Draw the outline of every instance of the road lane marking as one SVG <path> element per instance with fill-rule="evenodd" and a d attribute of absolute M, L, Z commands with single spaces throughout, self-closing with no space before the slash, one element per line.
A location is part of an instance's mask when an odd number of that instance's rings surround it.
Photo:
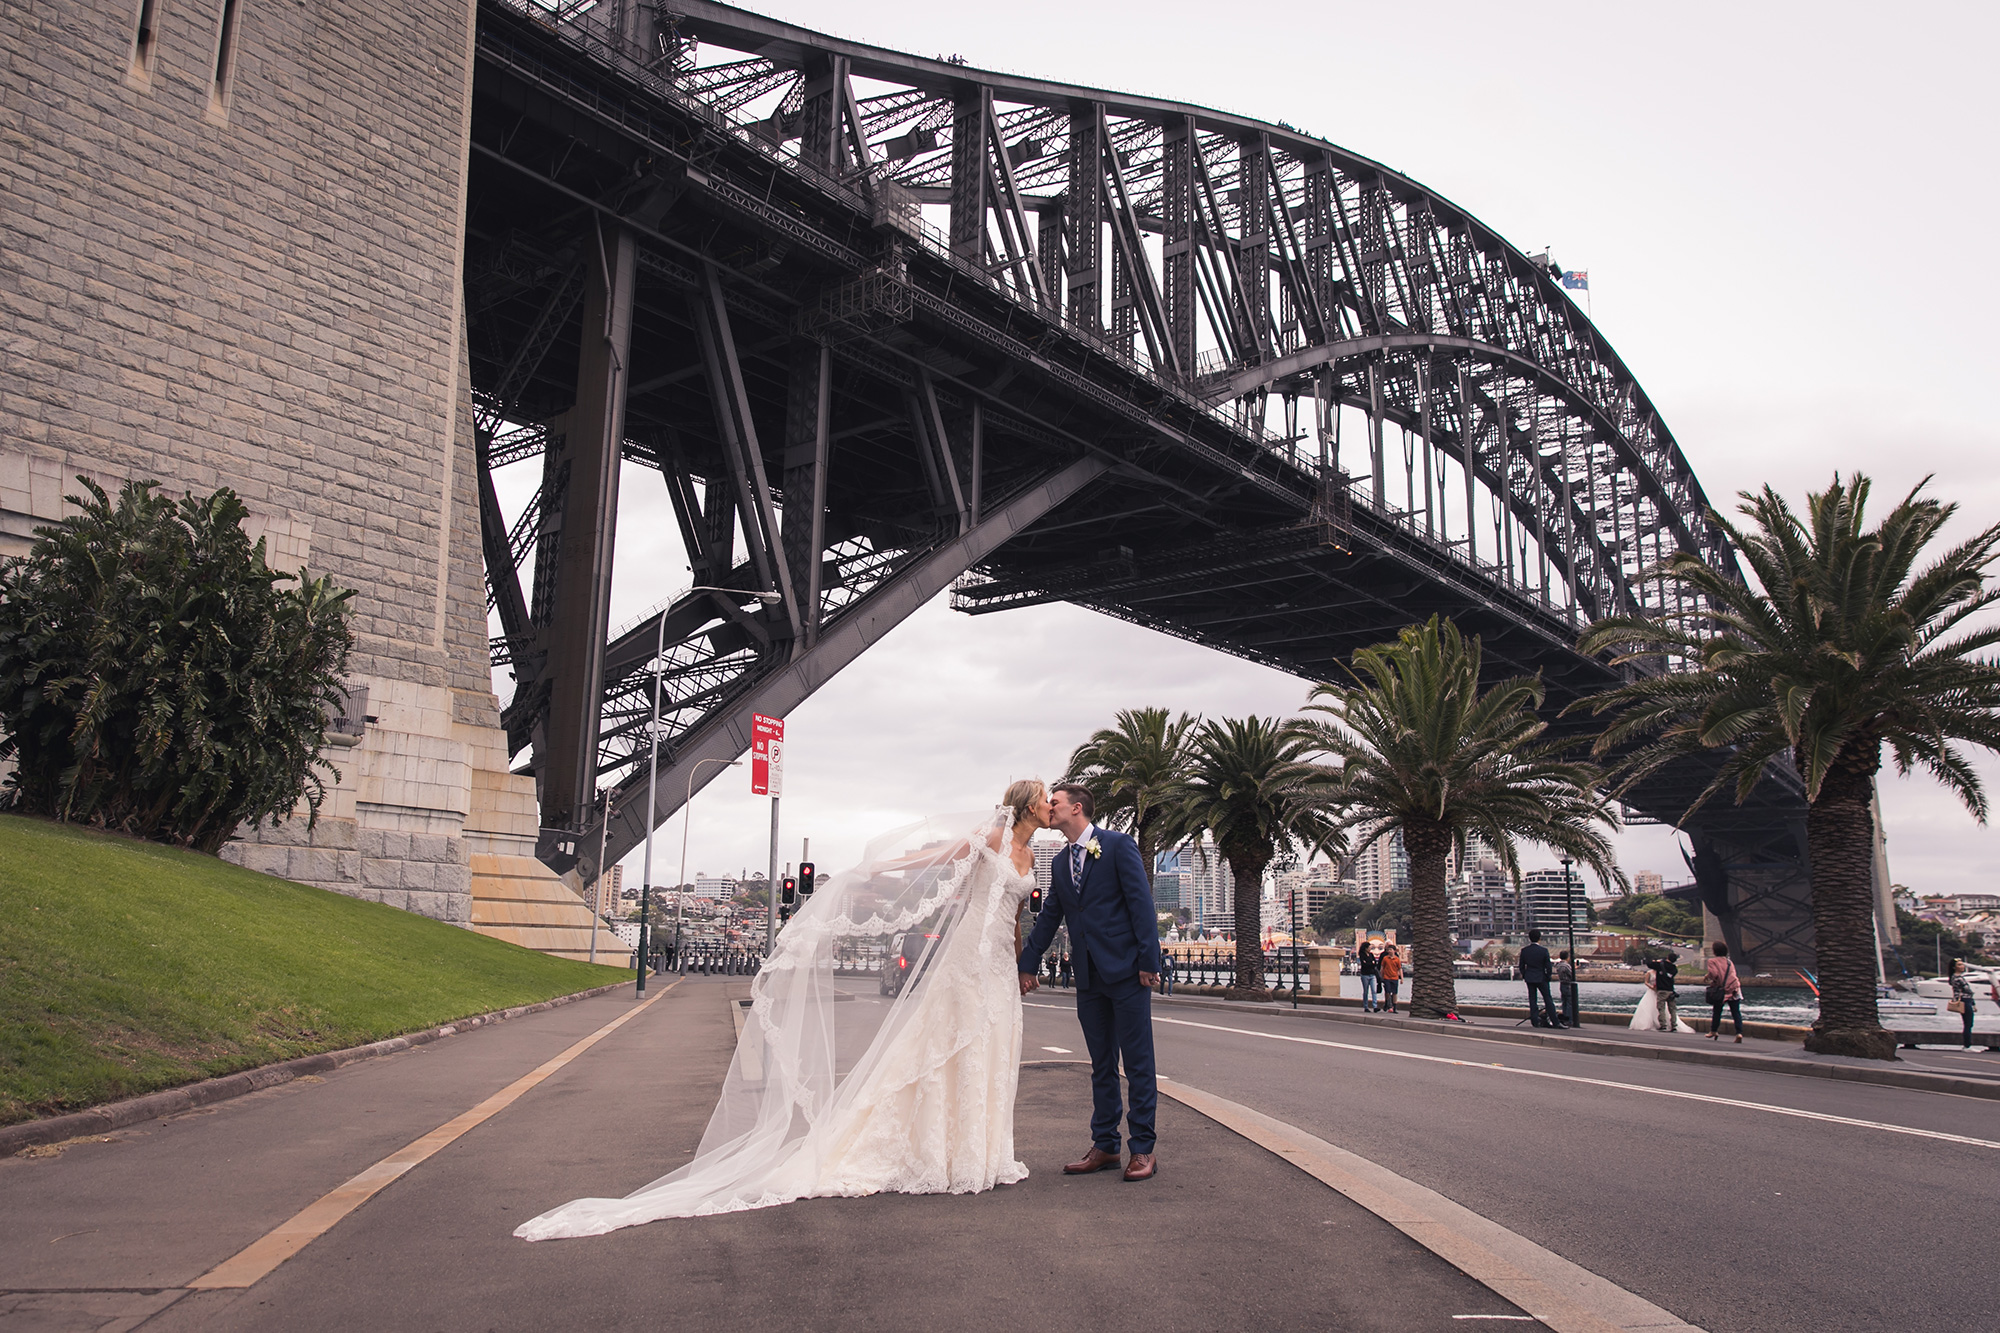
<path fill-rule="evenodd" d="M 1294 1035 L 1272 1033 L 1156 1016 L 1154 1022 L 1297 1044 L 1304 1044 L 1411 1060 L 1640 1093 L 1682 1100 L 1749 1110 L 1843 1126 L 1868 1129 L 2000 1151 L 2000 1141 L 1776 1105 L 1684 1091 L 1525 1068 L 1490 1062 L 1472 1061 Z"/>
<path fill-rule="evenodd" d="M 1515 1307 L 1559 1333 L 1700 1333 L 1694 1325 L 1433 1191 L 1294 1126 L 1239 1104 L 1176 1082 L 1159 1092 L 1291 1163 L 1391 1225 Z M 1460 1315 L 1453 1319 L 1521 1320 L 1524 1316 Z"/>
<path fill-rule="evenodd" d="M 499 1112 L 668 994 L 681 980 L 677 980 L 459 1116 L 433 1130 L 349 1179 L 228 1259 L 186 1284 L 189 1289 L 237 1289 L 250 1287 L 401 1176 Z"/>
<path fill-rule="evenodd" d="M 1044 1046 L 1040 1048 L 1044 1051 L 1060 1054 L 1073 1054 L 1072 1050 L 1068 1048 L 1064 1048 L 1057 1046 Z"/>

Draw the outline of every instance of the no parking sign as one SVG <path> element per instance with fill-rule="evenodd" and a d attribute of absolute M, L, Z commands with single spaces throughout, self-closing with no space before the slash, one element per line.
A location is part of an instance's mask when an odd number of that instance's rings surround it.
<path fill-rule="evenodd" d="M 753 795 L 782 795 L 784 720 L 753 713 L 753 736 L 751 750 L 751 778 Z"/>

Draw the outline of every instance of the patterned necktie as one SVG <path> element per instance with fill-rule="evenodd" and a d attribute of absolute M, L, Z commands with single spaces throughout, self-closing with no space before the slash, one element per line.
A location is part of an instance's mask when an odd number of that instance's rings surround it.
<path fill-rule="evenodd" d="M 1070 867 L 1072 874 L 1072 887 L 1079 887 L 1082 875 L 1084 849 L 1081 843 L 1072 843 L 1070 849 Z"/>

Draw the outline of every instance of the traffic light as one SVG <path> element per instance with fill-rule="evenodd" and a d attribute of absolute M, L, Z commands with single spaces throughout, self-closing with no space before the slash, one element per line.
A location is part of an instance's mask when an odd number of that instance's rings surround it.
<path fill-rule="evenodd" d="M 800 895 L 809 897 L 815 891 L 815 864 L 809 861 L 800 862 L 798 873 L 798 891 Z"/>
<path fill-rule="evenodd" d="M 1037 914 L 1042 910 L 1043 893 L 1039 884 L 1031 890 L 1028 901 L 1030 913 Z"/>
<path fill-rule="evenodd" d="M 793 910 L 790 905 L 784 905 L 780 907 L 780 916 L 781 924 L 788 922 Z"/>
<path fill-rule="evenodd" d="M 797 901 L 798 882 L 792 875 L 785 875 L 781 881 L 781 902 L 787 907 L 792 906 Z"/>

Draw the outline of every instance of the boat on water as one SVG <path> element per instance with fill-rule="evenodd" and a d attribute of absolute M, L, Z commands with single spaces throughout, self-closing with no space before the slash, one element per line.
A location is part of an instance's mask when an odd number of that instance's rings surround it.
<path fill-rule="evenodd" d="M 1938 1005 L 1930 1000 L 1897 995 L 1890 987 L 1878 987 L 1878 1012 L 1883 1015 L 1903 1015 L 1934 1014 L 1938 1012 Z"/>

